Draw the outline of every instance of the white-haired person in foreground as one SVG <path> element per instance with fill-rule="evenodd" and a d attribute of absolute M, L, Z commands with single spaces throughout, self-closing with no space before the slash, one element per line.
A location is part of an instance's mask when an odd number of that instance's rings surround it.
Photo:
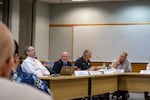
<path fill-rule="evenodd" d="M 1 100 L 53 100 L 51 96 L 47 95 L 46 93 L 42 93 L 42 92 L 29 86 L 16 83 L 9 80 L 11 71 L 14 65 L 14 59 L 13 55 L 14 51 L 14 43 L 13 38 L 10 32 L 6 26 L 1 22 L 0 23 L 0 91 L 0 96 Z"/>

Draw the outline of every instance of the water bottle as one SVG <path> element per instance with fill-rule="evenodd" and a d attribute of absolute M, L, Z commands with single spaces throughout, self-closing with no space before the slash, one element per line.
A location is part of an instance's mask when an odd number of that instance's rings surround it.
<path fill-rule="evenodd" d="M 104 70 L 108 69 L 106 68 L 106 64 L 104 63 L 103 63 L 102 68 Z"/>

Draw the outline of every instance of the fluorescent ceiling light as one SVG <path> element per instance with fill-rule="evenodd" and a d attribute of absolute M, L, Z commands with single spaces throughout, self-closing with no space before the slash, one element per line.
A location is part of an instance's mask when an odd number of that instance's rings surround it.
<path fill-rule="evenodd" d="M 88 0 L 71 0 L 74 1 L 90 1 Z"/>

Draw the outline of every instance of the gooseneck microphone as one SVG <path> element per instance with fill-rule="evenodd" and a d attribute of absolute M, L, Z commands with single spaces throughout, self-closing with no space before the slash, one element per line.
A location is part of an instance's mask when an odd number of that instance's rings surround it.
<path fill-rule="evenodd" d="M 53 77 L 58 77 L 60 75 L 58 74 L 52 69 L 49 71 L 53 74 L 50 75 Z"/>

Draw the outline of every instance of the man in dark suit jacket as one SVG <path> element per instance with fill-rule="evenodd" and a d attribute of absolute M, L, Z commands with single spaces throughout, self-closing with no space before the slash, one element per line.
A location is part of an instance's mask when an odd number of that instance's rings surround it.
<path fill-rule="evenodd" d="M 61 58 L 57 61 L 54 63 L 53 70 L 55 73 L 55 74 L 59 74 L 61 70 L 62 67 L 65 66 L 72 66 L 71 62 L 69 60 L 68 62 L 69 53 L 65 51 L 61 54 Z"/>

